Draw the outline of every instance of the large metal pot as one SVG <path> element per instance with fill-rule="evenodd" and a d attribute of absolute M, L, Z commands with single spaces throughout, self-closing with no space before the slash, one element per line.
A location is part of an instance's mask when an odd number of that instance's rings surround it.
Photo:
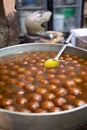
<path fill-rule="evenodd" d="M 29 113 L 29 114 L 17 112 L 12 112 L 2 109 L 0 109 L 0 128 L 2 128 L 6 130 L 40 130 L 62 130 L 73 129 L 79 126 L 79 125 L 83 125 L 83 124 L 87 123 L 87 104 L 80 107 L 70 110 L 61 112 L 51 113 L 39 114 Z M 1 49 L 0 52 L 0 57 L 10 54 L 11 54 L 28 51 L 33 51 L 38 50 L 42 51 L 45 50 L 58 51 L 61 47 L 63 45 L 59 44 L 55 44 L 57 45 L 51 44 L 41 44 L 43 43 L 36 44 L 38 43 L 32 44 L 32 43 L 30 44 L 25 44 L 13 46 Z M 68 46 L 64 51 L 70 54 L 74 54 L 82 57 L 87 58 L 87 51 L 85 50 L 74 47 L 72 47 Z"/>

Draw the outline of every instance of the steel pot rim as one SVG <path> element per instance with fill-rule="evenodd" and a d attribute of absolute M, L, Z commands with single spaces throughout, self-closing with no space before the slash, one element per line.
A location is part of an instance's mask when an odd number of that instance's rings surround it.
<path fill-rule="evenodd" d="M 74 108 L 70 110 L 65 110 L 60 112 L 56 112 L 44 113 L 27 113 L 23 112 L 11 111 L 0 108 L 0 112 L 3 112 L 15 115 L 18 115 L 23 116 L 21 115 L 28 116 L 47 116 L 58 115 L 62 115 L 71 113 L 81 110 L 85 108 L 87 108 L 87 104 L 81 106 L 80 107 Z"/>
<path fill-rule="evenodd" d="M 14 48 L 15 47 L 21 47 L 25 46 L 38 45 L 48 45 L 52 46 L 50 45 L 57 46 L 62 46 L 64 44 L 58 43 L 59 44 L 49 43 L 23 43 L 25 44 L 21 44 L 9 46 L 2 48 L 0 48 L 0 51 Z M 76 48 L 83 51 L 87 52 L 87 50 L 79 47 L 73 46 L 71 43 L 71 47 L 69 44 L 68 46 L 72 48 Z M 19 53 L 21 53 L 20 51 Z"/>

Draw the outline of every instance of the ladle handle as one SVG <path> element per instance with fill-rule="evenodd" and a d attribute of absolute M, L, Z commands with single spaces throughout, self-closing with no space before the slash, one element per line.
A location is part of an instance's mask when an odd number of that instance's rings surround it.
<path fill-rule="evenodd" d="M 64 44 L 60 50 L 59 51 L 55 58 L 57 61 L 58 59 L 62 53 L 65 49 L 67 45 L 71 39 L 74 33 L 71 33 L 67 39 L 64 43 Z"/>

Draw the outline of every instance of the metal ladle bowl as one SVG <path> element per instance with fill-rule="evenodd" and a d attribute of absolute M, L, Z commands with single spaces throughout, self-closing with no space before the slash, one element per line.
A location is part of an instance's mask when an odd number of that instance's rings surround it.
<path fill-rule="evenodd" d="M 53 68 L 59 65 L 62 60 L 59 60 L 60 55 L 61 55 L 69 43 L 69 42 L 71 39 L 74 33 L 71 33 L 67 39 L 64 43 L 64 44 L 55 57 L 47 60 L 44 62 L 44 66 L 48 68 Z"/>

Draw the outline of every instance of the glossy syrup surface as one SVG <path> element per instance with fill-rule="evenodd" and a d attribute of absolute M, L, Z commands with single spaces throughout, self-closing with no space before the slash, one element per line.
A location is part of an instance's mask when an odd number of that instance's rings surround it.
<path fill-rule="evenodd" d="M 56 57 L 56 52 L 51 51 L 45 51 L 41 52 L 39 51 L 36 51 L 32 52 L 28 52 L 17 54 L 7 56 L 0 58 L 0 107 L 11 111 L 25 112 L 32 113 L 41 113 L 54 112 L 68 110 L 81 106 L 87 103 L 87 59 L 82 58 L 75 55 L 66 54 L 62 54 L 60 58 L 60 60 L 64 60 L 66 61 L 60 63 L 57 67 L 53 68 L 48 68 L 43 65 L 44 61 L 52 57 Z"/>

